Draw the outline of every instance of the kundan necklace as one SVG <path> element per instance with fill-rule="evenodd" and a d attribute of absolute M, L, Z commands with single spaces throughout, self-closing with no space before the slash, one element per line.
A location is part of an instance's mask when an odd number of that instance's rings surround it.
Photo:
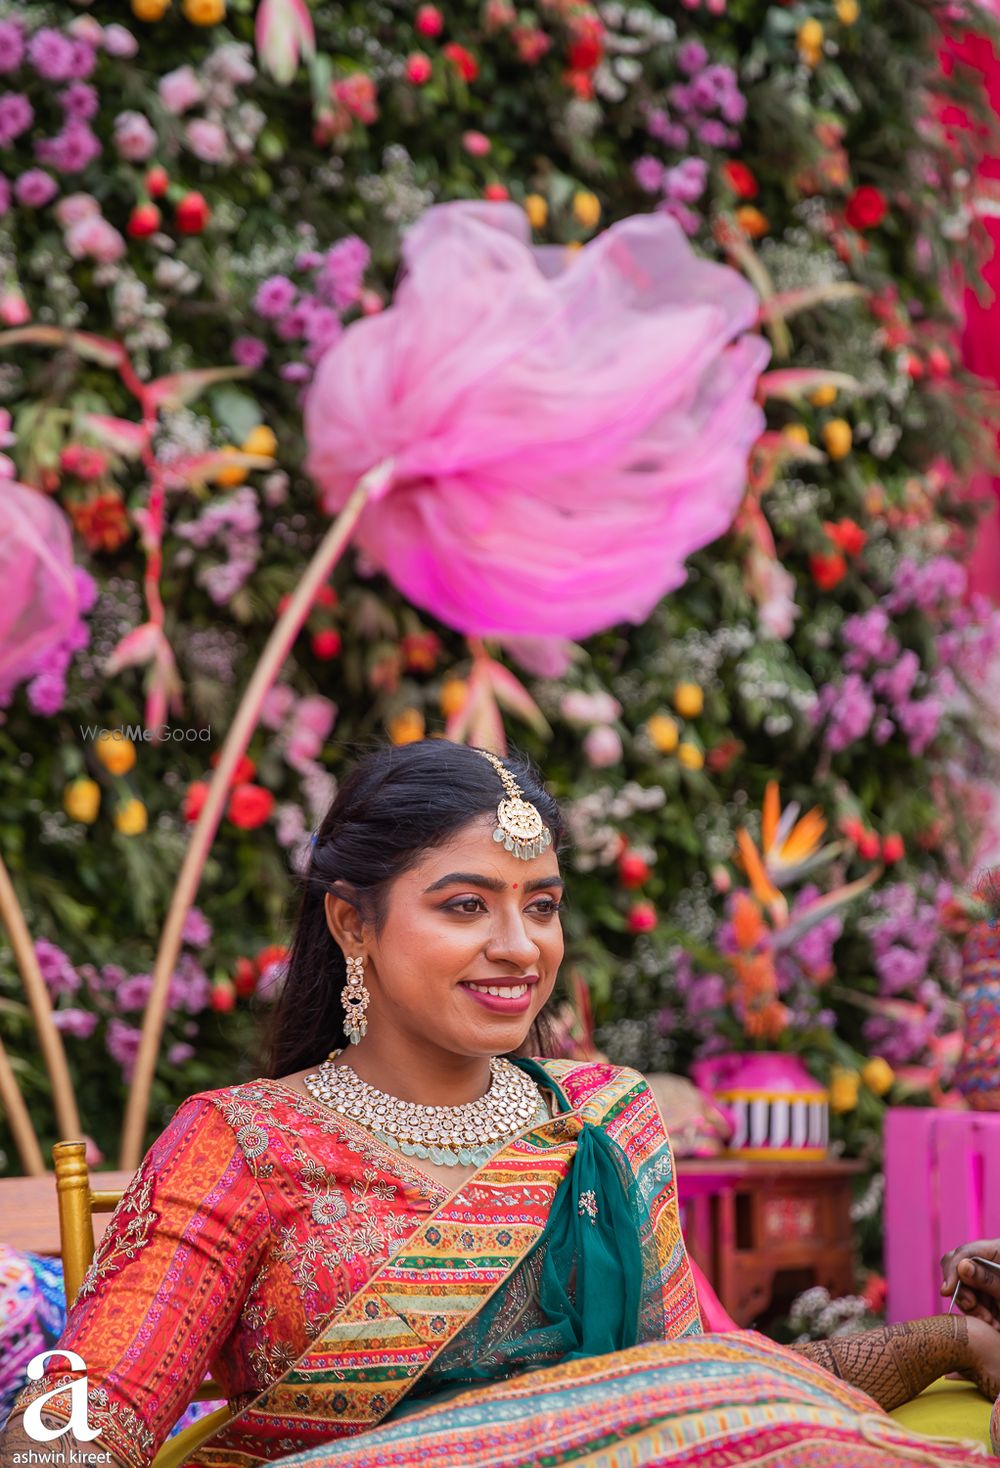
<path fill-rule="evenodd" d="M 302 1077 L 310 1096 L 373 1131 L 380 1140 L 402 1153 L 449 1166 L 466 1165 L 481 1166 L 511 1138 L 530 1125 L 549 1119 L 549 1111 L 537 1085 L 528 1075 L 503 1057 L 491 1057 L 491 1083 L 486 1095 L 458 1107 L 426 1106 L 401 1100 L 364 1082 L 348 1064 L 333 1065 L 341 1050 L 333 1050 L 317 1071 Z"/>

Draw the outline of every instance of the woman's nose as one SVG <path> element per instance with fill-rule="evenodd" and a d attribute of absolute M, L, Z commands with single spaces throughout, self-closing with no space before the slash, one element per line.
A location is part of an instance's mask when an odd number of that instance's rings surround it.
<path fill-rule="evenodd" d="M 486 957 L 494 961 L 506 960 L 517 963 L 524 971 L 530 971 L 538 958 L 540 949 L 528 931 L 522 918 L 518 913 L 497 923 L 486 949 Z"/>

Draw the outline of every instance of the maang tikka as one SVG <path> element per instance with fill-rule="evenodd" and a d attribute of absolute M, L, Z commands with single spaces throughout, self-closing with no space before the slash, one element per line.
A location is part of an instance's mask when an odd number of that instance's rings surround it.
<path fill-rule="evenodd" d="M 506 794 L 497 807 L 498 824 L 493 833 L 493 839 L 516 857 L 526 860 L 538 856 L 551 845 L 551 835 L 535 805 L 524 799 L 523 793 L 514 778 L 498 758 L 489 751 L 474 747 L 475 751 L 491 763 L 502 781 Z"/>
<path fill-rule="evenodd" d="M 346 957 L 347 981 L 341 992 L 341 997 L 345 1012 L 344 1028 L 346 1036 L 352 1044 L 358 1044 L 367 1031 L 367 1022 L 365 1012 L 369 1003 L 369 993 L 364 984 L 364 958 L 360 957 Z"/>

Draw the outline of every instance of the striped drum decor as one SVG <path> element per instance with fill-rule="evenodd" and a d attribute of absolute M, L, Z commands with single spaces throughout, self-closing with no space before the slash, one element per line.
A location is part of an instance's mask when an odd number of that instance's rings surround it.
<path fill-rule="evenodd" d="M 716 1101 L 726 1109 L 733 1123 L 733 1132 L 723 1155 L 748 1160 L 822 1160 L 827 1156 L 829 1136 L 829 1092 L 812 1078 L 796 1056 L 775 1052 L 763 1052 L 756 1054 L 731 1054 L 700 1062 L 693 1070 L 698 1084 L 711 1091 Z"/>
<path fill-rule="evenodd" d="M 985 919 L 971 925 L 963 946 L 963 969 L 960 997 L 964 1018 L 963 1050 L 954 1078 L 955 1087 L 964 1095 L 971 1110 L 1000 1111 L 1000 931 L 994 921 Z"/>

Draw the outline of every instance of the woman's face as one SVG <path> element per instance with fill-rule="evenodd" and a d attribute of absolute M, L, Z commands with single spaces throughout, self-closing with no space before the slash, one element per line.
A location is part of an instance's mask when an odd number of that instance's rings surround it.
<path fill-rule="evenodd" d="M 380 1026 L 383 1040 L 394 1030 L 401 1040 L 414 1040 L 460 1056 L 491 1056 L 517 1050 L 552 992 L 565 946 L 558 909 L 563 886 L 553 848 L 530 860 L 519 860 L 491 838 L 497 819 L 486 814 L 461 829 L 447 844 L 429 850 L 417 865 L 394 881 L 389 892 L 387 921 L 378 936 L 367 923 L 360 928 L 360 944 L 338 928 L 335 915 L 341 900 L 327 896 L 328 920 L 345 953 L 365 956 L 365 982 L 371 996 L 367 1016 L 370 1033 Z"/>

